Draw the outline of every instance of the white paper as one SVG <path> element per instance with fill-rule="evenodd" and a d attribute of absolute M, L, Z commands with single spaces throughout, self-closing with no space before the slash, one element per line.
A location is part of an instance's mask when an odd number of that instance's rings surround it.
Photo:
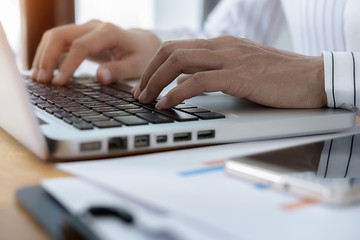
<path fill-rule="evenodd" d="M 305 137 L 231 144 L 216 146 L 119 158 L 108 160 L 59 164 L 59 168 L 96 183 L 107 191 L 134 197 L 152 206 L 161 208 L 180 216 L 189 217 L 205 224 L 209 230 L 213 228 L 244 239 L 360 239 L 360 229 L 358 225 L 360 218 L 360 206 L 354 206 L 346 208 L 337 208 L 316 204 L 293 210 L 283 210 L 283 206 L 300 201 L 297 197 L 279 192 L 261 189 L 251 184 L 227 177 L 222 170 L 222 164 L 218 160 L 234 156 L 239 156 L 318 140 L 347 135 L 360 132 L 360 126 L 341 133 Z"/>

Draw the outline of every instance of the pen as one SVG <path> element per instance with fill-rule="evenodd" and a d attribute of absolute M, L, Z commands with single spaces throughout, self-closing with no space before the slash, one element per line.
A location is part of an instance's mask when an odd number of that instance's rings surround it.
<path fill-rule="evenodd" d="M 123 223 L 141 232 L 145 235 L 152 239 L 171 240 L 175 240 L 182 239 L 179 235 L 164 226 L 160 227 L 155 227 L 150 224 L 146 224 L 144 221 L 136 220 L 133 214 L 132 214 L 127 210 L 117 207 L 98 206 L 94 206 L 89 208 L 85 213 L 77 216 L 75 215 L 71 215 L 65 219 L 62 226 L 65 237 L 65 239 L 70 240 L 100 240 L 101 238 L 92 230 L 90 226 L 91 220 L 97 217 L 113 217 L 119 220 Z"/>

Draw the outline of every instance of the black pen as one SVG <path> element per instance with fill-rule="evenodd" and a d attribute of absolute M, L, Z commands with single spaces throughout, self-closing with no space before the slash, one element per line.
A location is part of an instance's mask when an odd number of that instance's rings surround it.
<path fill-rule="evenodd" d="M 91 207 L 83 214 L 77 216 L 75 215 L 71 215 L 65 219 L 62 226 L 65 237 L 65 239 L 70 240 L 98 240 L 102 239 L 90 228 L 90 221 L 97 217 L 113 217 L 119 220 L 123 223 L 129 225 L 129 227 L 133 227 L 148 236 L 152 239 L 171 240 L 176 240 L 180 239 L 178 235 L 173 232 L 167 229 L 150 227 L 135 221 L 135 217 L 128 211 L 122 208 L 109 207 L 105 206 L 94 206 L 96 207 Z"/>

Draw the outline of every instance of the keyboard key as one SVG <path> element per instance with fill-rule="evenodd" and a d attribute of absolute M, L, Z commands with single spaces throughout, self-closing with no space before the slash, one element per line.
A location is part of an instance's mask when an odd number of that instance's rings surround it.
<path fill-rule="evenodd" d="M 206 109 L 200 108 L 194 107 L 196 108 L 190 108 L 180 109 L 183 111 L 191 114 L 192 113 L 197 113 L 210 112 L 210 111 Z"/>
<path fill-rule="evenodd" d="M 78 117 L 91 116 L 99 115 L 99 113 L 95 111 L 91 110 L 87 111 L 83 111 L 77 112 L 73 112 L 73 115 Z"/>
<path fill-rule="evenodd" d="M 122 110 L 129 109 L 135 109 L 139 108 L 139 106 L 134 104 L 128 103 L 129 104 L 121 105 L 117 105 L 116 107 Z"/>
<path fill-rule="evenodd" d="M 84 121 L 80 120 L 82 119 L 77 117 L 71 116 L 67 117 L 64 117 L 62 118 L 65 122 L 69 124 L 77 123 L 81 123 Z"/>
<path fill-rule="evenodd" d="M 140 118 L 136 116 L 123 116 L 119 117 L 115 117 L 114 119 L 128 126 L 145 125 L 149 123 L 143 119 Z"/>
<path fill-rule="evenodd" d="M 107 104 L 102 102 L 93 101 L 93 102 L 82 103 L 83 105 L 90 108 L 101 107 L 107 107 L 111 106 Z"/>
<path fill-rule="evenodd" d="M 135 102 L 138 100 L 133 97 L 126 97 L 122 99 L 129 102 Z"/>
<path fill-rule="evenodd" d="M 127 101 L 121 100 L 118 100 L 114 101 L 110 101 L 106 103 L 110 105 L 113 106 L 124 105 L 129 104 Z"/>
<path fill-rule="evenodd" d="M 32 99 L 31 101 L 33 105 L 41 104 L 45 104 L 46 102 L 40 99 Z"/>
<path fill-rule="evenodd" d="M 54 112 L 54 116 L 60 119 L 62 119 L 68 117 L 72 117 L 73 115 L 67 112 L 63 111 L 61 112 Z"/>
<path fill-rule="evenodd" d="M 121 127 L 122 125 L 121 123 L 114 120 L 111 120 L 107 121 L 97 121 L 92 123 L 95 127 L 102 128 L 106 128 Z"/>
<path fill-rule="evenodd" d="M 128 109 L 125 111 L 132 114 L 143 113 L 151 113 L 152 111 L 148 109 L 144 108 L 138 108 L 136 109 Z"/>
<path fill-rule="evenodd" d="M 118 110 L 117 108 L 109 106 L 105 107 L 96 107 L 92 109 L 99 112 L 112 112 Z"/>
<path fill-rule="evenodd" d="M 93 129 L 93 125 L 82 121 L 82 122 L 77 123 L 73 123 L 73 126 L 78 129 L 81 130 L 88 130 Z"/>
<path fill-rule="evenodd" d="M 127 116 L 132 115 L 128 113 L 123 111 L 117 110 L 119 111 L 108 112 L 104 112 L 103 115 L 110 117 L 116 117 L 123 116 Z"/>
<path fill-rule="evenodd" d="M 143 106 L 143 107 L 148 109 L 151 110 L 156 110 L 156 106 L 155 108 L 156 103 L 143 104 L 141 103 L 135 103 L 133 104 L 138 104 L 139 106 Z"/>
<path fill-rule="evenodd" d="M 184 104 L 180 104 L 174 107 L 176 109 L 184 109 L 193 108 L 197 108 L 197 106 L 189 104 L 188 104 L 182 103 Z"/>
<path fill-rule="evenodd" d="M 79 106 L 81 107 L 64 107 L 63 110 L 69 112 L 77 112 L 88 111 L 92 110 L 90 108 L 83 106 Z"/>
<path fill-rule="evenodd" d="M 221 114 L 213 112 L 205 112 L 201 113 L 195 113 L 193 114 L 201 118 L 202 119 L 206 120 L 211 119 L 216 119 L 225 118 L 225 116 Z"/>
<path fill-rule="evenodd" d="M 77 102 L 69 101 L 71 102 L 66 102 L 58 104 L 63 108 L 78 107 L 79 107 L 83 106 L 79 103 L 75 103 Z"/>
<path fill-rule="evenodd" d="M 198 120 L 198 118 L 196 116 L 192 115 L 189 114 L 178 110 L 172 109 L 167 109 L 163 110 L 157 110 L 155 111 L 163 114 L 177 121 L 191 121 Z"/>
<path fill-rule="evenodd" d="M 149 112 L 147 113 L 141 113 L 135 114 L 138 116 L 152 123 L 158 124 L 161 123 L 169 123 L 174 121 L 174 120 L 167 117 L 161 114 L 154 112 Z"/>
<path fill-rule="evenodd" d="M 45 111 L 51 114 L 58 113 L 62 112 L 63 110 L 59 108 L 55 107 L 50 107 L 52 108 L 46 108 Z"/>
<path fill-rule="evenodd" d="M 37 104 L 37 108 L 38 107 L 43 110 L 45 110 L 47 108 L 51 108 L 55 106 L 51 104 L 50 104 L 46 102 L 45 103 L 41 103 Z"/>
<path fill-rule="evenodd" d="M 109 121 L 110 119 L 109 117 L 102 115 L 97 115 L 93 116 L 85 116 L 81 118 L 87 122 L 92 122 L 105 121 Z"/>

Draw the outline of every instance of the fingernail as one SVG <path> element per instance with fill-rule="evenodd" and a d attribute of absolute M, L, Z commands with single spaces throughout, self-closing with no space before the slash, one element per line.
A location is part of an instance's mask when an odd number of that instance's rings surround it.
<path fill-rule="evenodd" d="M 139 97 L 138 96 L 139 101 L 144 102 L 146 100 L 147 96 L 147 91 L 145 88 L 141 93 Z"/>
<path fill-rule="evenodd" d="M 32 70 L 31 79 L 36 80 L 38 73 L 38 69 L 36 68 L 32 68 Z"/>
<path fill-rule="evenodd" d="M 164 97 L 154 106 L 158 109 L 162 109 L 166 107 L 167 102 L 167 98 L 165 97 Z"/>
<path fill-rule="evenodd" d="M 52 82 L 53 84 L 58 85 L 62 85 L 65 80 L 64 81 L 65 74 L 61 72 L 58 72 L 58 73 L 54 78 Z"/>
<path fill-rule="evenodd" d="M 111 73 L 109 69 L 105 68 L 100 68 L 99 70 L 99 74 L 101 78 L 101 82 L 104 84 L 108 84 L 111 83 Z"/>
<path fill-rule="evenodd" d="M 130 92 L 132 92 L 130 93 L 134 95 L 136 90 L 138 87 L 138 85 L 137 85 L 133 87 Z"/>
<path fill-rule="evenodd" d="M 141 94 L 141 91 L 139 86 L 138 86 L 135 91 L 134 96 L 135 99 L 138 99 L 140 94 Z"/>

